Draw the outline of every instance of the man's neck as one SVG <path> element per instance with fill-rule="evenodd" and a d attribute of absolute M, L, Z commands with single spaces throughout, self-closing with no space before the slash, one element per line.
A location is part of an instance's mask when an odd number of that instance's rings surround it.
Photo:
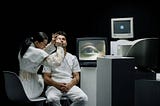
<path fill-rule="evenodd" d="M 67 51 L 66 47 L 65 49 L 64 47 L 64 53 L 66 56 Z"/>

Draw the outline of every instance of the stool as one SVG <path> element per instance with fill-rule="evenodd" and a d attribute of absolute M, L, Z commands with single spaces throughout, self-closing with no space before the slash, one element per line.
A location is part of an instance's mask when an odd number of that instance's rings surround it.
<path fill-rule="evenodd" d="M 62 106 L 70 106 L 70 100 L 66 94 L 64 93 L 62 96 L 60 101 Z"/>
<path fill-rule="evenodd" d="M 61 98 L 60 101 L 61 105 L 64 106 L 70 106 L 71 102 L 67 95 L 64 93 Z M 52 102 L 48 102 L 48 106 L 53 106 Z"/>

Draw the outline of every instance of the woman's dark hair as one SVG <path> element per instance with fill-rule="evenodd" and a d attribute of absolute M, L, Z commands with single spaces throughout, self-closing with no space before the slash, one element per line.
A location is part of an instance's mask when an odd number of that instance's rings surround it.
<path fill-rule="evenodd" d="M 46 33 L 42 32 L 36 32 L 32 33 L 32 36 L 25 39 L 26 40 L 22 43 L 21 47 L 20 52 L 21 59 L 31 44 L 36 41 L 41 42 L 43 42 L 45 39 L 48 40 L 48 35 L 47 37 Z"/>

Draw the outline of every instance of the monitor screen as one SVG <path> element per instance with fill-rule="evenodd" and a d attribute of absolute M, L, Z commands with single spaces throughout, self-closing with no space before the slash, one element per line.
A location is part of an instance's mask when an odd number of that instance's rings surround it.
<path fill-rule="evenodd" d="M 124 39 L 133 38 L 133 17 L 128 17 L 130 18 L 111 18 L 111 37 L 114 38 Z"/>
<path fill-rule="evenodd" d="M 107 54 L 107 38 L 103 37 L 84 37 L 82 38 L 77 38 L 76 48 L 76 52 L 78 59 L 80 63 L 80 66 L 96 66 L 96 61 L 98 56 L 99 57 L 103 56 Z"/>

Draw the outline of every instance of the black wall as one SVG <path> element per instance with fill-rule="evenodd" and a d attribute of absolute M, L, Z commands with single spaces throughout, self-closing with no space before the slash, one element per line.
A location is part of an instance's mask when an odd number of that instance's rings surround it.
<path fill-rule="evenodd" d="M 94 36 L 104 36 L 108 38 L 109 42 L 117 39 L 111 39 L 111 22 L 110 22 L 112 17 L 134 17 L 134 39 L 130 39 L 132 40 L 147 37 L 160 37 L 160 32 L 159 28 L 160 23 L 159 8 L 156 2 L 151 3 L 119 2 L 111 2 L 107 4 L 100 3 L 102 4 L 96 6 L 91 4 L 78 6 L 79 5 L 58 5 L 50 7 L 49 6 L 44 9 L 38 8 L 29 11 L 25 10 L 21 13 L 17 10 L 14 15 L 10 18 L 11 19 L 6 21 L 7 23 L 6 31 L 2 34 L 3 41 L 7 43 L 2 43 L 3 52 L 2 53 L 4 58 L 3 61 L 2 69 L 16 69 L 15 65 L 17 60 L 17 54 L 19 45 L 25 37 L 29 35 L 33 31 L 43 31 L 47 33 L 50 39 L 51 37 L 51 33 L 60 30 L 66 31 L 69 36 L 68 39 L 68 49 L 71 53 L 75 54 L 75 47 L 76 49 L 75 41 L 77 37 Z"/>

